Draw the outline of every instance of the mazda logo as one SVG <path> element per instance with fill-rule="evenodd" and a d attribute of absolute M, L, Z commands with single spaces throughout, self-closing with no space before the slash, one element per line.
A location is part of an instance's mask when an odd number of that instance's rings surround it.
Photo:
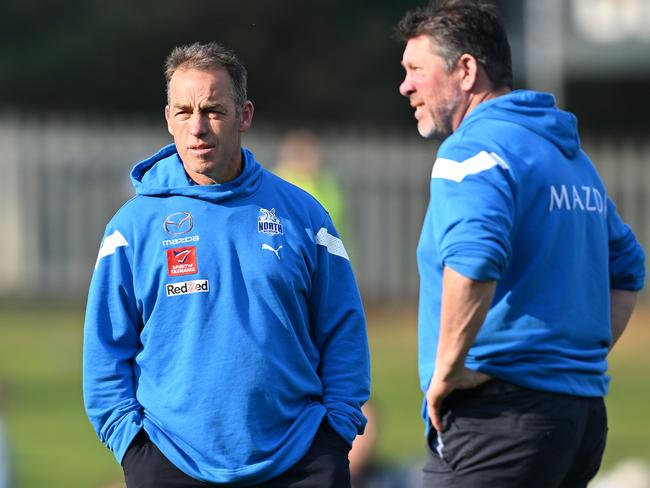
<path fill-rule="evenodd" d="M 188 233 L 193 229 L 193 222 L 191 214 L 188 212 L 176 212 L 166 217 L 163 226 L 165 232 L 172 236 L 176 236 Z"/>

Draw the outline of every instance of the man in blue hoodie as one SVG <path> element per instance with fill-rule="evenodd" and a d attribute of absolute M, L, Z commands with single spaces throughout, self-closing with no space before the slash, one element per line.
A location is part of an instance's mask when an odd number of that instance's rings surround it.
<path fill-rule="evenodd" d="M 493 8 L 478 3 L 457 1 L 410 11 L 398 25 L 397 32 L 406 43 L 402 60 L 406 75 L 399 89 L 415 110 L 418 130 L 423 137 L 443 139 L 432 171 L 430 200 L 417 252 L 421 280 L 419 318 L 419 368 L 429 453 L 424 469 L 425 487 L 583 487 L 597 472 L 605 445 L 607 426 L 603 398 L 608 389 L 607 354 L 625 328 L 645 278 L 644 254 L 630 228 L 621 221 L 593 164 L 580 147 L 575 116 L 556 108 L 553 95 L 522 90 L 512 91 L 511 54 L 506 34 Z"/>
<path fill-rule="evenodd" d="M 131 177 L 137 194 L 108 222 L 90 286 L 84 330 L 83 384 L 86 412 L 99 437 L 123 466 L 128 488 L 186 488 L 210 486 L 309 487 L 349 487 L 348 451 L 355 436 L 363 431 L 365 420 L 360 408 L 369 396 L 369 357 L 363 309 L 348 257 L 327 212 L 307 193 L 264 170 L 250 151 L 241 147 L 241 134 L 250 128 L 254 109 L 246 94 L 246 70 L 232 52 L 215 43 L 177 47 L 166 60 L 168 101 L 164 117 L 175 142 L 134 167 Z"/>

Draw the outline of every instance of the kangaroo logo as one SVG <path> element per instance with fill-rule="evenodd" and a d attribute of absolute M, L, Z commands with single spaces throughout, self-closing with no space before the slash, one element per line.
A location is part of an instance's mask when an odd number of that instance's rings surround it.
<path fill-rule="evenodd" d="M 280 261 L 279 251 L 283 246 L 281 245 L 276 249 L 265 243 L 263 243 L 261 247 L 262 250 L 267 250 L 273 252 Z"/>
<path fill-rule="evenodd" d="M 270 235 L 279 235 L 283 234 L 283 226 L 280 219 L 276 214 L 276 210 L 273 208 L 271 210 L 260 208 L 261 215 L 258 216 L 258 232 L 263 233 Z"/>

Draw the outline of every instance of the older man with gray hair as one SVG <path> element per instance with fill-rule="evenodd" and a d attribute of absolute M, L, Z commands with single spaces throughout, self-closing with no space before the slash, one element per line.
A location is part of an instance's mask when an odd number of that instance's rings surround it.
<path fill-rule="evenodd" d="M 246 70 L 234 54 L 217 43 L 177 47 L 166 62 L 168 101 L 164 114 L 174 142 L 134 167 L 131 177 L 137 193 L 107 224 L 89 292 L 84 335 L 84 397 L 87 413 L 99 437 L 122 464 L 128 488 L 186 488 L 212 486 L 307 487 L 345 487 L 351 484 L 347 454 L 356 435 L 363 432 L 365 419 L 360 408 L 369 396 L 369 357 L 363 308 L 347 254 L 326 210 L 308 194 L 263 169 L 251 151 L 241 147 L 241 135 L 252 126 L 253 106 L 246 94 Z"/>
<path fill-rule="evenodd" d="M 621 220 L 594 165 L 581 148 L 575 116 L 557 108 L 552 94 L 512 89 L 511 54 L 507 36 L 494 9 L 484 2 L 451 0 L 408 12 L 397 27 L 405 46 L 401 62 L 406 74 L 399 90 L 412 106 L 420 135 L 443 140 L 431 173 L 430 200 L 417 252 L 420 273 L 419 368 L 429 454 L 424 469 L 425 487 L 569 488 L 585 486 L 598 470 L 606 442 L 607 423 L 604 399 L 608 389 L 607 356 L 625 328 L 645 279 L 644 253 L 630 228 Z"/>

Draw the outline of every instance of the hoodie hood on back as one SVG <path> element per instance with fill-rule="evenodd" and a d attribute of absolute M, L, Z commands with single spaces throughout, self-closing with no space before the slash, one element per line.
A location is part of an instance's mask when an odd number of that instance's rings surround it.
<path fill-rule="evenodd" d="M 164 147 L 151 157 L 137 164 L 131 172 L 131 179 L 137 195 L 161 196 L 166 195 L 181 195 L 216 202 L 234 198 L 240 199 L 254 194 L 259 187 L 263 171 L 252 152 L 242 147 L 243 170 L 241 174 L 231 181 L 223 184 L 198 185 L 192 181 L 186 173 L 174 144 L 170 144 Z"/>
<path fill-rule="evenodd" d="M 581 147 L 577 129 L 577 119 L 573 114 L 557 109 L 553 95 L 546 93 L 537 92 L 526 90 L 516 90 L 510 93 L 479 104 L 462 123 L 461 127 L 467 125 L 480 118 L 507 121 L 527 128 L 557 146 L 566 157 L 573 158 Z"/>
<path fill-rule="evenodd" d="M 621 220 L 593 163 L 579 146 L 575 116 L 557 109 L 552 95 L 527 91 L 517 91 L 480 103 L 439 147 L 431 175 L 430 199 L 417 251 L 420 278 L 419 339 L 419 365 L 421 388 L 426 393 L 435 370 L 440 334 L 444 268 L 449 268 L 474 281 L 496 281 L 494 298 L 464 361 L 466 367 L 530 389 L 584 397 L 602 397 L 608 392 L 607 355 L 611 340 L 609 297 L 611 287 L 641 289 L 645 277 L 643 252 L 630 229 Z"/>

